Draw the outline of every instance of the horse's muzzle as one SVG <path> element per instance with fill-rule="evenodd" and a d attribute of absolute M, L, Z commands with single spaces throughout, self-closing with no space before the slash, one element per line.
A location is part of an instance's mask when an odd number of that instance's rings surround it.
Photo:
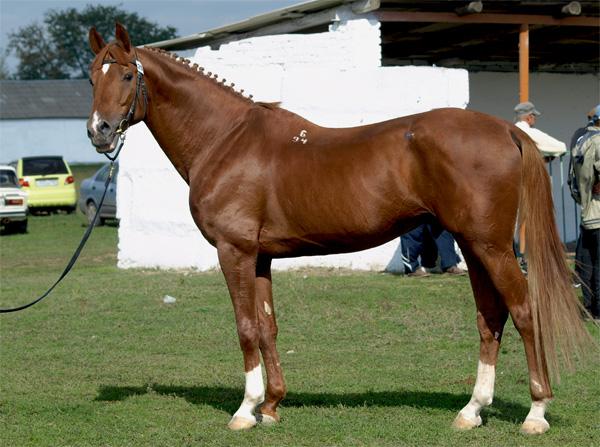
<path fill-rule="evenodd" d="M 117 126 L 109 124 L 107 121 L 97 119 L 97 117 L 95 117 L 88 121 L 87 130 L 87 135 L 93 145 L 98 153 L 109 153 L 115 150 L 118 140 Z"/>
<path fill-rule="evenodd" d="M 99 144 L 95 143 L 93 139 L 90 140 L 98 153 L 109 153 L 113 152 L 116 148 L 119 139 L 119 135 L 115 133 L 112 139 L 109 143 Z"/>

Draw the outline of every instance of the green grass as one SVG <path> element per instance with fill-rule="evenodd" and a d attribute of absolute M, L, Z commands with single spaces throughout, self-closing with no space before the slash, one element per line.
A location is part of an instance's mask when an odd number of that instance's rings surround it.
<path fill-rule="evenodd" d="M 467 278 L 441 277 L 418 279 L 371 273 L 355 273 L 333 270 L 311 270 L 274 274 L 274 298 L 280 328 L 279 349 L 289 391 L 281 407 L 282 422 L 274 427 L 259 427 L 243 433 L 230 432 L 225 426 L 243 397 L 243 366 L 230 302 L 221 273 L 174 272 L 150 270 L 120 270 L 116 268 L 117 227 L 97 227 L 73 272 L 45 301 L 23 312 L 0 316 L 0 446 L 170 446 L 241 445 L 274 446 L 592 446 L 600 440 L 600 360 L 597 355 L 554 387 L 555 399 L 548 412 L 551 431 L 534 439 L 519 434 L 519 427 L 529 409 L 528 379 L 522 344 L 512 324 L 508 323 L 499 362 L 494 405 L 483 412 L 484 427 L 464 433 L 451 430 L 451 421 L 470 397 L 475 377 L 479 339 L 475 324 L 475 308 Z M 82 214 L 31 217 L 29 234 L 0 237 L 0 307 L 19 304 L 39 295 L 59 275 L 85 228 Z M 166 293 L 177 298 L 175 305 L 163 305 L 162 298 Z"/>

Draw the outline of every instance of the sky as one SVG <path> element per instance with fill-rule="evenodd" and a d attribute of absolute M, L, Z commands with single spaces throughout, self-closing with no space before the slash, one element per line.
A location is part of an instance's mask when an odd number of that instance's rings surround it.
<path fill-rule="evenodd" d="M 62 10 L 73 7 L 82 10 L 87 4 L 100 5 L 117 5 L 130 12 L 136 12 L 143 17 L 162 26 L 172 26 L 177 29 L 178 37 L 185 36 L 207 30 L 219 26 L 236 22 L 263 13 L 295 4 L 304 2 L 305 0 L 175 0 L 115 0 L 98 1 L 84 0 L 0 0 L 0 51 L 4 51 L 7 47 L 9 34 L 33 22 L 42 23 L 45 12 L 50 9 Z M 10 56 L 7 60 L 8 67 L 13 70 L 16 65 L 16 59 Z"/>

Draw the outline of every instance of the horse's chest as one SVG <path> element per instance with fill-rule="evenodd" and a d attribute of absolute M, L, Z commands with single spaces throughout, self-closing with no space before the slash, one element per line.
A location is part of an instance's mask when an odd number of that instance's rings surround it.
<path fill-rule="evenodd" d="M 190 193 L 190 210 L 195 223 L 206 239 L 213 245 L 220 240 L 226 239 L 231 241 L 237 239 L 243 240 L 256 239 L 260 220 L 260 209 L 243 194 L 239 193 L 234 188 L 228 193 L 221 193 L 217 194 L 213 191 L 199 191 Z"/>

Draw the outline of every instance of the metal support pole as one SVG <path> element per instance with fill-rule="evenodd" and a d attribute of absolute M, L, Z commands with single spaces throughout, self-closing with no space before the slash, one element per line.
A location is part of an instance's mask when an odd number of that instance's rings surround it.
<path fill-rule="evenodd" d="M 560 160 L 560 177 L 561 207 L 562 215 L 563 237 L 563 241 L 566 245 L 567 239 L 567 228 L 566 219 L 565 196 L 565 185 L 564 170 L 564 166 L 563 162 L 564 156 L 561 156 L 559 160 Z"/>

